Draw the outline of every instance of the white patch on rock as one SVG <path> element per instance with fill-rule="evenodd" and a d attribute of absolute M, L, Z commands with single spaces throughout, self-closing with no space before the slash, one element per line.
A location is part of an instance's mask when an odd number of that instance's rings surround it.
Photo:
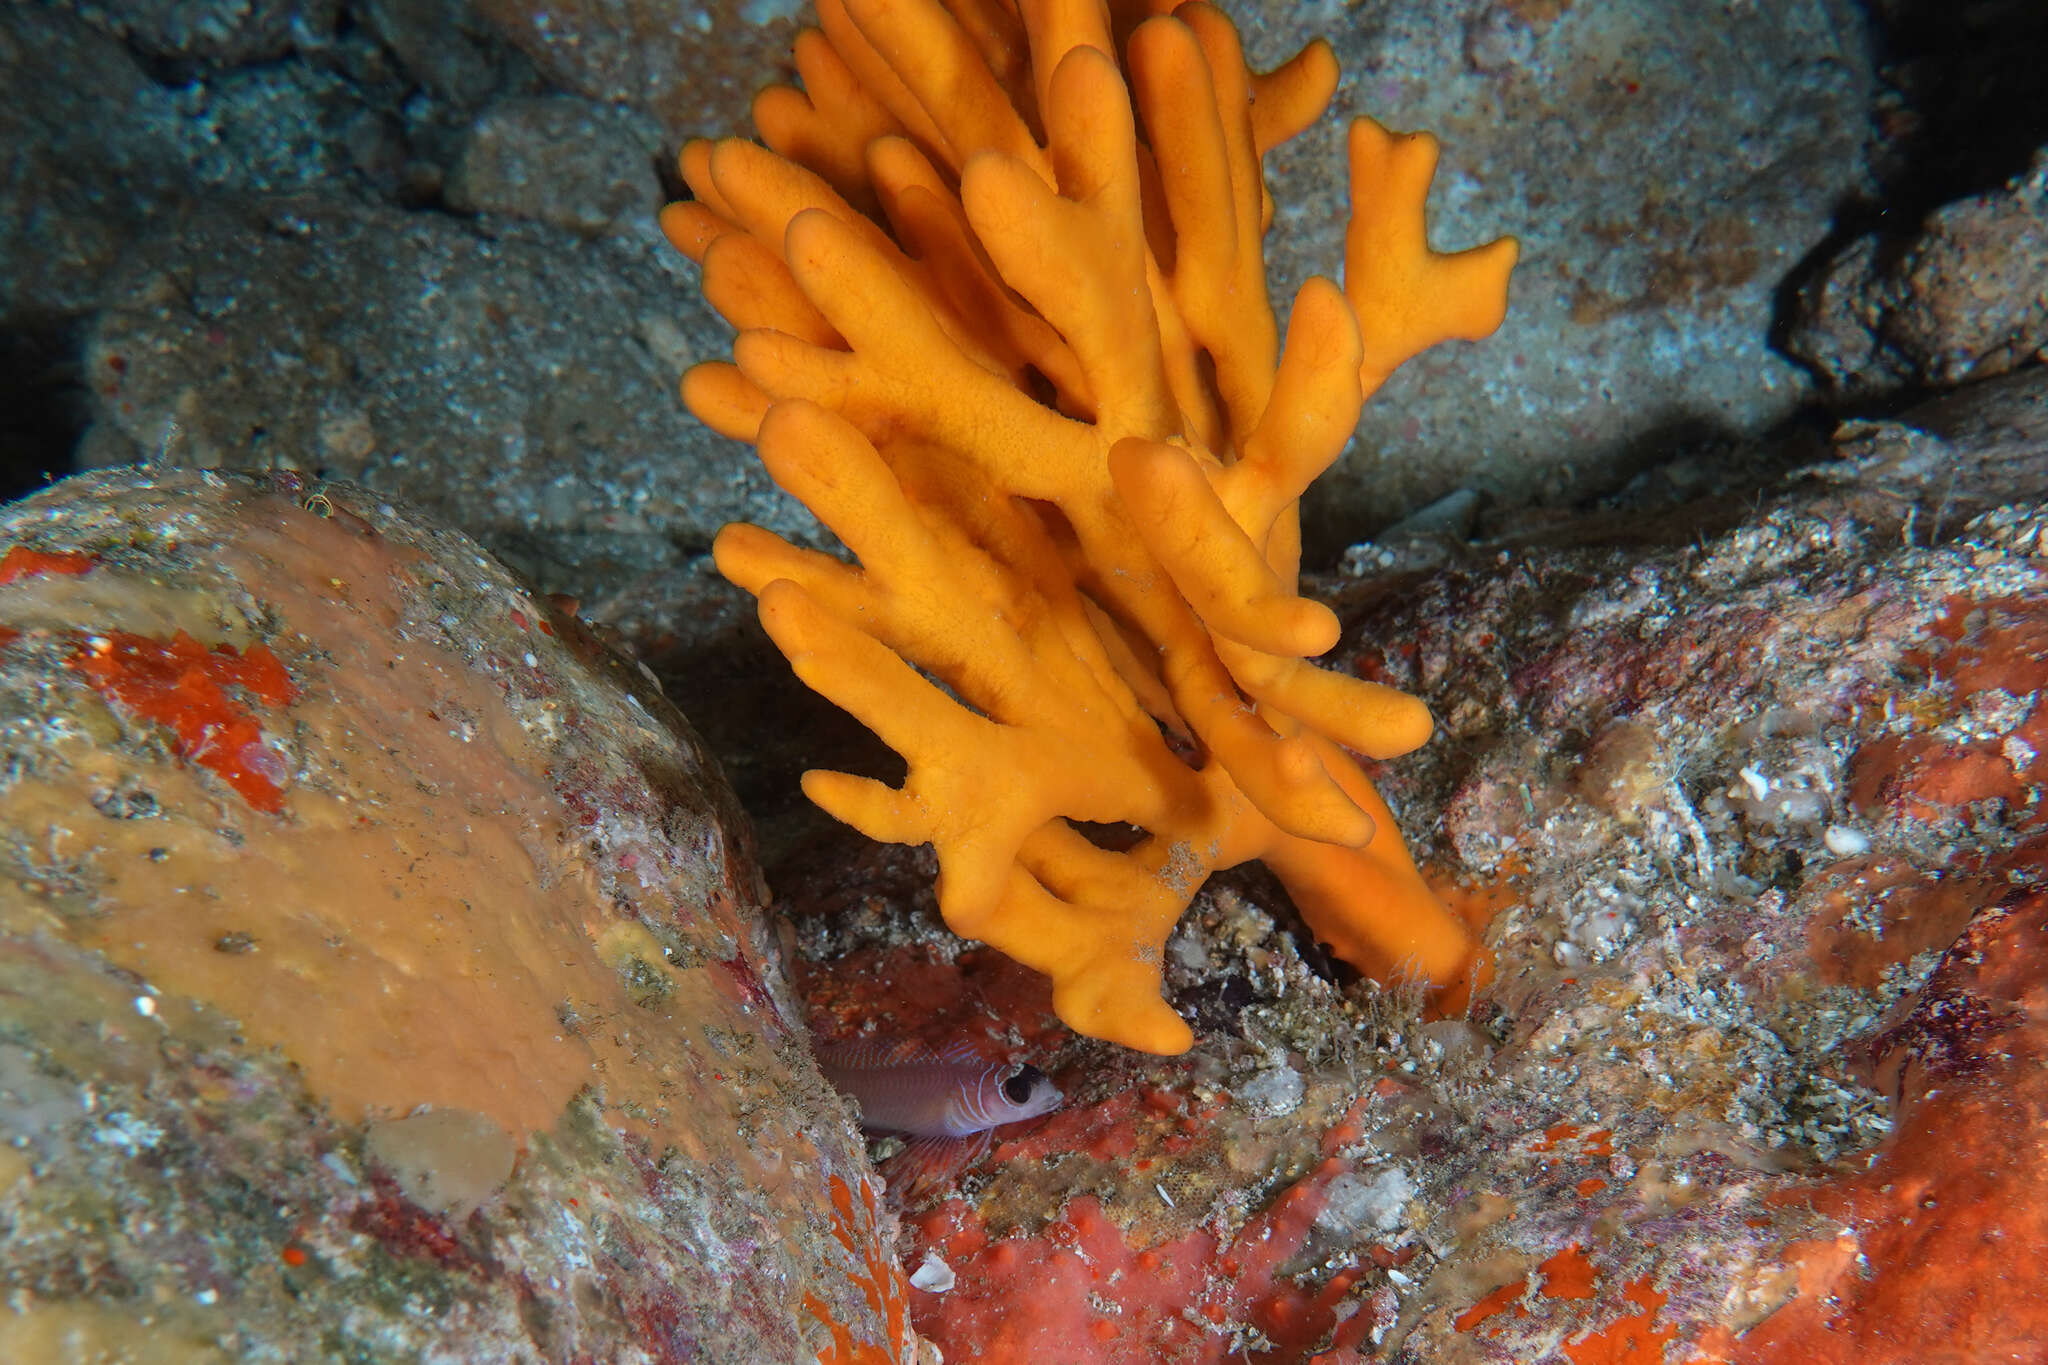
<path fill-rule="evenodd" d="M 1321 1231 L 1338 1238 L 1349 1238 L 1366 1229 L 1385 1233 L 1400 1225 L 1408 1204 L 1416 1198 L 1417 1186 L 1402 1166 L 1390 1165 L 1371 1172 L 1349 1172 L 1332 1179 L 1325 1193 L 1326 1205 L 1316 1216 L 1315 1225 Z"/>
<path fill-rule="evenodd" d="M 1290 1067 L 1283 1066 L 1260 1071 L 1236 1089 L 1237 1097 L 1249 1108 L 1264 1117 L 1280 1117 L 1294 1112 L 1302 1102 L 1305 1090 L 1304 1082 L 1299 1072 Z"/>

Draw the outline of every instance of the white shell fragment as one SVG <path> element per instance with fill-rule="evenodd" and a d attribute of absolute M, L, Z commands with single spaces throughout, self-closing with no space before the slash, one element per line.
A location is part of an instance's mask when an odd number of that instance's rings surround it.
<path fill-rule="evenodd" d="M 944 1293 L 949 1291 L 956 1285 L 956 1275 L 949 1265 L 934 1252 L 928 1250 L 922 1262 L 909 1278 L 911 1286 L 927 1292 Z"/>

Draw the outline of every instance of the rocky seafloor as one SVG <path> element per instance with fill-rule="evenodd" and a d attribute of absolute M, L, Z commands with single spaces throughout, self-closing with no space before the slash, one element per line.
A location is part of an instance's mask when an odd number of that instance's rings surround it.
<path fill-rule="evenodd" d="M 0 452 L 14 474 L 115 466 L 5 508 L 0 526 L 0 1360 L 1234 1361 L 1952 1363 L 2045 1358 L 2048 777 L 2048 216 L 2037 61 L 2048 30 L 2028 6 L 1977 5 L 1945 27 L 1911 5 L 1365 4 L 1344 11 L 1342 104 L 1445 134 L 1444 240 L 1518 232 L 1527 250 L 1506 332 L 1429 358 L 1376 403 L 1359 447 L 1309 507 L 1316 594 L 1346 622 L 1334 664 L 1418 692 L 1439 718 L 1433 743 L 1374 774 L 1444 895 L 1484 929 L 1494 979 L 1453 1018 L 1332 962 L 1256 868 L 1216 878 L 1171 941 L 1167 987 L 1199 1039 L 1185 1058 L 1145 1058 L 1067 1034 L 1038 979 L 939 924 L 926 854 L 864 844 L 797 801 L 800 768 L 876 764 L 876 743 L 799 688 L 703 550 L 731 516 L 816 540 L 810 517 L 673 403 L 674 372 L 726 344 L 650 224 L 677 136 L 732 127 L 795 24 L 779 6 L 259 0 L 258 4 L 15 4 L 0 12 L 0 128 L 21 170 L 0 195 Z M 972 1044 L 1046 1068 L 1068 1102 L 955 1177 L 911 1194 L 813 1068 L 809 1035 Z M 1334 261 L 1338 156 L 1313 138 L 1275 158 L 1283 282 Z M 1329 16 L 1274 8 L 1250 18 L 1253 53 L 1269 59 Z"/>
<path fill-rule="evenodd" d="M 1257 874 L 1218 877 L 1169 944 L 1168 987 L 1199 1035 L 1188 1057 L 1157 1060 L 1065 1036 L 1024 973 L 943 936 L 914 852 L 800 857 L 779 884 L 798 921 L 802 983 L 821 1029 L 985 1038 L 1045 1066 L 1070 1097 L 1066 1110 L 1001 1146 L 955 1195 L 913 1203 L 902 1250 L 951 1288 L 912 1294 L 913 1321 L 953 1359 L 1104 1361 L 1980 1361 L 2034 1358 L 2048 1348 L 2037 1261 L 2048 1240 L 2040 1169 L 2048 885 L 2048 716 L 2037 700 L 2048 671 L 2048 372 L 2038 367 L 1899 425 L 1944 451 L 1922 479 L 1877 445 L 1825 451 L 1761 504 L 1694 505 L 1676 516 L 1581 522 L 1493 544 L 1375 546 L 1357 559 L 1387 566 L 1317 585 L 1348 625 L 1337 665 L 1418 691 L 1442 720 L 1437 740 L 1376 776 L 1457 903 L 1484 920 L 1498 975 L 1468 1012 L 1433 1019 L 1415 994 L 1346 979 L 1305 938 L 1277 886 Z"/>

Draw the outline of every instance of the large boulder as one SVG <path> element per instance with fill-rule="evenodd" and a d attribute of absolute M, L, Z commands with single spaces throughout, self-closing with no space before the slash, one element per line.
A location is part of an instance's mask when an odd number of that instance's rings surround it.
<path fill-rule="evenodd" d="M 571 615 L 534 597 L 471 542 L 350 485 L 189 471 L 125 471 L 76 478 L 9 509 L 0 523 L 0 689 L 6 761 L 0 796 L 0 1267 L 13 1311 L 0 1315 L 0 1359 L 213 1359 L 793 1361 L 850 1342 L 891 1360 L 910 1350 L 901 1289 L 856 1133 L 815 1070 L 780 970 L 743 819 L 689 728 L 642 672 L 609 653 Z"/>

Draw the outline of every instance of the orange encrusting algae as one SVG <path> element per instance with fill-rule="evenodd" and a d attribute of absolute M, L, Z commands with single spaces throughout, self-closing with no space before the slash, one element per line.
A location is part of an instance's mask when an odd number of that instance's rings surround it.
<path fill-rule="evenodd" d="M 1441 339 L 1484 337 L 1502 320 L 1512 242 L 1444 255 L 1427 248 L 1423 210 L 1436 144 L 1358 118 L 1349 134 L 1352 198 L 1343 287 L 1315 277 L 1297 294 L 1283 347 L 1265 281 L 1262 238 L 1273 217 L 1260 160 L 1317 119 L 1337 86 L 1335 58 L 1318 42 L 1268 74 L 1249 70 L 1233 26 L 1216 7 L 962 0 L 820 0 L 820 25 L 795 45 L 801 88 L 772 87 L 754 105 L 763 141 L 691 142 L 680 163 L 695 200 L 665 209 L 663 228 L 702 267 L 705 295 L 739 330 L 732 363 L 700 364 L 683 378 L 684 399 L 709 427 L 756 444 L 769 471 L 842 539 L 858 567 L 747 526 L 727 527 L 714 548 L 722 572 L 758 596 L 762 622 L 805 682 L 861 719 L 908 762 L 900 789 L 838 772 L 807 773 L 806 794 L 877 840 L 935 845 L 947 923 L 1052 977 L 1058 1015 L 1077 1031 L 1161 1053 L 1188 1047 L 1189 1028 L 1160 998 L 1164 940 L 1210 871 L 1258 858 L 1280 875 L 1316 934 L 1361 969 L 1457 987 L 1478 969 L 1473 934 L 1431 895 L 1354 754 L 1389 759 L 1424 743 L 1433 722 L 1416 698 L 1308 662 L 1337 644 L 1337 618 L 1298 592 L 1300 494 L 1342 452 L 1364 400 L 1396 366 Z M 1135 825 L 1147 837 L 1121 853 L 1091 843 L 1074 822 Z"/>
<path fill-rule="evenodd" d="M 863 1270 L 849 1272 L 849 1277 L 882 1322 L 887 1340 L 881 1344 L 855 1340 L 852 1331 L 833 1317 L 828 1304 L 814 1292 L 804 1292 L 804 1308 L 830 1332 L 833 1341 L 817 1355 L 817 1365 L 901 1365 L 908 1340 L 908 1282 L 881 1240 L 874 1186 L 861 1181 L 861 1211 L 857 1213 L 847 1182 L 835 1173 L 829 1181 L 833 1211 L 832 1232 L 847 1257 L 860 1259 Z"/>
<path fill-rule="evenodd" d="M 1620 1288 L 1619 1298 L 1634 1309 L 1596 1329 L 1574 1335 L 1562 1343 L 1563 1354 L 1575 1365 L 1661 1365 L 1664 1345 L 1676 1337 L 1677 1328 L 1656 1325 L 1657 1316 L 1669 1297 L 1655 1288 L 1650 1276 L 1639 1276 Z M 1600 1274 L 1575 1242 L 1537 1265 L 1533 1282 L 1543 1297 L 1558 1300 L 1593 1300 L 1599 1297 Z M 1498 1287 L 1460 1314 L 1452 1324 L 1456 1332 L 1473 1332 L 1495 1316 L 1510 1311 L 1518 1318 L 1528 1313 L 1523 1304 L 1530 1296 L 1532 1278 L 1526 1275 Z"/>

